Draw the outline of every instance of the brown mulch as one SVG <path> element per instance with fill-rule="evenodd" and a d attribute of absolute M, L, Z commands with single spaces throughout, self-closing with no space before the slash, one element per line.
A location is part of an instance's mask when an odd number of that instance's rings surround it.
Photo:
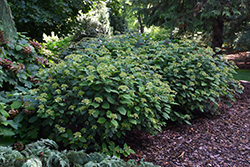
<path fill-rule="evenodd" d="M 163 128 L 163 131 L 154 136 L 136 130 L 129 133 L 127 141 L 135 152 L 135 153 L 128 156 L 125 160 L 132 159 L 139 161 L 143 159 L 147 161 L 163 167 L 205 167 L 209 166 L 218 167 L 250 167 L 250 82 L 241 81 L 241 82 L 245 89 L 243 94 L 239 97 L 238 97 L 236 102 L 231 102 L 231 108 L 221 102 L 219 107 L 220 115 L 215 115 L 205 114 L 198 118 L 191 121 L 192 125 L 173 123 Z"/>

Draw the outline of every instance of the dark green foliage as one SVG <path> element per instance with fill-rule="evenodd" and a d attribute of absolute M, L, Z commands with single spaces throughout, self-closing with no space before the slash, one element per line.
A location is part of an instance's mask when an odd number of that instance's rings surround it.
<path fill-rule="evenodd" d="M 32 80 L 35 76 L 36 73 L 41 66 L 45 66 L 47 64 L 47 60 L 45 60 L 42 56 L 37 54 L 36 51 L 41 48 L 40 44 L 33 41 L 29 41 L 24 35 L 19 34 L 18 39 L 16 39 L 16 43 L 14 44 L 9 42 L 5 43 L 4 42 L 0 42 L 1 49 L 0 54 L 0 68 L 1 72 L 0 85 L 0 90 L 3 91 L 11 91 L 15 89 L 20 89 L 20 87 L 29 88 L 31 88 L 33 84 Z"/>
<path fill-rule="evenodd" d="M 126 19 L 126 15 L 125 14 L 127 10 L 127 6 L 128 6 L 125 1 L 117 0 L 112 0 L 107 2 L 107 6 L 109 9 L 109 14 L 110 26 L 114 27 L 113 28 L 113 34 L 115 35 L 119 33 L 122 34 L 126 32 L 127 32 L 128 28 L 128 24 Z"/>
<path fill-rule="evenodd" d="M 139 165 L 135 160 L 130 160 L 126 162 L 121 159 L 114 156 L 112 157 L 100 153 L 96 153 L 96 152 L 88 154 L 83 151 L 72 151 L 74 150 L 69 151 L 65 150 L 60 152 L 58 150 L 58 146 L 53 140 L 45 139 L 40 140 L 29 144 L 24 147 L 26 148 L 21 151 L 14 150 L 10 147 L 0 147 L 0 161 L 1 167 L 40 167 L 44 166 L 51 167 L 49 166 L 62 167 L 92 167 L 97 166 L 104 167 L 108 166 L 115 167 L 133 167 L 137 166 L 142 167 L 158 167 L 151 163 L 141 161 Z"/>
<path fill-rule="evenodd" d="M 212 113 L 216 112 L 217 105 L 217 100 L 226 99 L 233 99 L 233 94 L 240 91 L 238 82 L 233 79 L 234 68 L 225 61 L 221 55 L 213 56 L 214 52 L 210 48 L 200 47 L 193 43 L 194 42 L 167 39 L 159 41 L 157 36 L 143 35 L 130 35 L 78 43 L 74 48 L 70 48 L 68 52 L 73 54 L 64 58 L 64 60 L 57 64 L 53 64 L 51 68 L 43 70 L 39 74 L 41 81 L 36 93 L 39 104 L 38 116 L 42 123 L 44 131 L 52 138 L 63 144 L 72 148 L 84 148 L 90 150 L 101 150 L 110 154 L 122 154 L 126 155 L 131 152 L 128 146 L 123 141 L 126 131 L 135 128 L 146 130 L 154 131 L 161 128 L 169 120 L 189 123 L 189 119 L 193 117 L 198 112 L 208 112 Z"/>
<path fill-rule="evenodd" d="M 138 10 L 144 17 L 144 23 L 147 25 L 153 25 L 170 28 L 179 28 L 181 32 L 189 31 L 193 32 L 198 30 L 208 32 L 213 32 L 212 37 L 212 48 L 215 50 L 216 47 L 221 47 L 223 43 L 223 38 L 231 36 L 235 33 L 240 31 L 249 22 L 250 18 L 250 5 L 248 0 L 233 0 L 229 1 L 221 0 L 210 0 L 208 1 L 204 0 L 200 1 L 188 0 L 177 0 L 159 1 L 131 0 L 133 4 L 141 3 L 144 8 Z"/>
<path fill-rule="evenodd" d="M 49 38 L 46 43 L 43 43 L 43 44 L 46 49 L 47 50 L 43 50 L 42 53 L 45 52 L 44 54 L 49 51 L 52 52 L 49 57 L 54 57 L 54 59 L 56 59 L 64 56 L 65 57 L 68 53 L 67 54 L 67 49 L 71 47 L 72 43 L 71 45 L 71 38 L 67 37 L 62 39 L 53 38 Z"/>
<path fill-rule="evenodd" d="M 92 5 L 93 5 L 91 1 L 84 0 L 73 0 L 75 1 L 67 0 L 47 0 L 43 1 L 37 0 L 7 0 L 10 4 L 11 8 L 15 21 L 18 32 L 28 32 L 29 36 L 40 41 L 42 40 L 42 33 L 50 35 L 52 31 L 61 36 L 70 33 L 72 27 L 77 25 L 77 16 L 80 10 L 84 13 L 87 13 L 90 9 Z"/>
<path fill-rule="evenodd" d="M 47 61 L 42 55 L 38 55 L 36 51 L 40 50 L 41 46 L 38 42 L 30 41 L 23 35 L 19 34 L 17 39 L 15 43 L 9 42 L 7 36 L 1 37 L 0 46 L 1 50 L 0 51 L 0 145 L 8 145 L 21 140 L 25 142 L 37 138 L 38 131 L 39 129 L 34 125 L 30 125 L 28 122 L 29 116 L 35 112 L 35 107 L 34 109 L 35 102 L 33 96 L 29 93 L 29 89 L 34 88 L 34 83 L 39 82 L 35 79 L 35 75 L 39 68 L 45 67 L 47 65 Z M 0 36 L 5 32 L 0 31 Z"/>
<path fill-rule="evenodd" d="M 191 117 L 198 111 L 214 113 L 217 108 L 217 104 L 216 100 L 221 100 L 222 96 L 224 100 L 234 99 L 233 98 L 234 93 L 243 91 L 239 87 L 239 82 L 233 79 L 234 70 L 234 66 L 226 62 L 225 58 L 221 55 L 213 57 L 214 52 L 209 48 L 199 47 L 192 41 L 186 41 L 166 39 L 162 41 L 151 41 L 151 35 L 140 36 L 136 36 L 120 38 L 121 42 L 113 42 L 109 39 L 109 44 L 107 44 L 107 48 L 116 56 L 120 53 L 114 48 L 124 49 L 127 54 L 126 48 L 140 55 L 146 55 L 145 57 L 141 57 L 141 61 L 151 65 L 160 67 L 153 71 L 163 76 L 162 77 L 161 81 L 167 82 L 171 89 L 177 93 L 174 98 L 177 105 L 172 105 L 171 107 L 173 111 L 169 114 L 169 118 L 174 121 L 181 121 Z M 129 47 L 124 44 L 126 39 L 133 45 Z"/>
<path fill-rule="evenodd" d="M 122 154 L 126 155 L 131 151 L 127 145 L 122 142 L 126 131 L 135 128 L 149 130 L 152 132 L 156 129 L 159 129 L 164 123 L 160 117 L 167 117 L 171 110 L 170 104 L 172 104 L 174 93 L 170 89 L 168 85 L 160 80 L 161 76 L 152 71 L 158 68 L 140 60 L 146 55 L 138 55 L 134 52 L 129 51 L 125 52 L 121 50 L 120 55 L 115 58 L 111 57 L 112 53 L 103 45 L 97 50 L 93 50 L 91 47 L 95 47 L 95 44 L 89 44 L 90 47 L 85 49 L 83 54 L 79 55 L 72 55 L 68 56 L 58 64 L 53 64 L 50 68 L 40 72 L 40 79 L 43 80 L 37 90 L 37 98 L 40 102 L 38 113 L 38 117 L 42 118 L 46 130 L 50 137 L 64 143 L 66 147 L 69 143 L 72 148 L 80 148 L 100 150 L 114 154 Z M 120 149 L 118 145 L 123 145 L 124 149 Z M 127 48 L 131 47 L 128 42 Z"/>
<path fill-rule="evenodd" d="M 250 23 L 244 25 L 244 28 L 241 29 L 243 30 L 236 33 L 235 34 L 230 36 L 226 39 L 224 47 L 229 51 L 235 52 L 240 51 L 249 51 L 250 49 Z"/>

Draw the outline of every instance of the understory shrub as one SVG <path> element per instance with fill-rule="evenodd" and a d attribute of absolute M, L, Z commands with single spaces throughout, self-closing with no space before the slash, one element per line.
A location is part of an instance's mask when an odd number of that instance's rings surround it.
<path fill-rule="evenodd" d="M 117 155 L 122 154 L 127 155 L 132 151 L 123 140 L 127 130 L 134 128 L 145 130 L 149 130 L 153 133 L 162 128 L 168 120 L 189 123 L 189 119 L 193 117 L 199 112 L 206 112 L 213 113 L 217 112 L 218 101 L 225 100 L 233 100 L 233 95 L 242 91 L 238 81 L 233 80 L 233 65 L 229 64 L 223 57 L 223 55 L 215 55 L 211 48 L 200 47 L 193 42 L 167 39 L 159 41 L 153 40 L 150 35 L 141 34 L 139 35 L 122 35 L 100 40 L 93 40 L 92 42 L 75 44 L 74 48 L 68 50 L 72 55 L 66 57 L 60 63 L 51 65 L 51 68 L 43 70 L 38 74 L 41 81 L 36 92 L 39 103 L 37 115 L 30 119 L 31 122 L 42 121 L 41 134 L 42 134 L 61 143 L 70 148 L 83 148 L 89 151 L 95 150 Z"/>
<path fill-rule="evenodd" d="M 108 166 L 115 167 L 136 167 L 134 166 L 143 167 L 157 167 L 153 164 L 148 162 L 141 161 L 139 164 L 134 160 L 130 160 L 126 162 L 119 158 L 114 156 L 110 156 L 100 153 L 95 152 L 88 154 L 83 151 L 76 151 L 72 150 L 68 151 L 67 150 L 61 151 L 58 150 L 58 145 L 53 140 L 45 139 L 40 140 L 26 145 L 26 147 L 21 150 L 14 150 L 10 147 L 6 147 L 0 146 L 0 161 L 1 167 L 40 167 L 45 166 L 49 167 L 53 166 L 60 167 L 58 166 L 65 167 L 92 167 L 97 166 L 104 167 Z"/>
<path fill-rule="evenodd" d="M 175 92 L 171 90 L 167 83 L 161 81 L 162 76 L 153 71 L 159 67 L 149 65 L 145 62 L 141 61 L 145 55 L 137 55 L 132 52 L 123 53 L 115 58 L 111 58 L 111 53 L 103 47 L 97 52 L 90 48 L 85 54 L 68 56 L 58 64 L 52 64 L 50 68 L 39 72 L 39 77 L 41 80 L 37 89 L 37 99 L 39 102 L 39 109 L 33 119 L 43 120 L 41 129 L 52 139 L 64 143 L 64 146 L 70 145 L 70 148 L 82 148 L 90 150 L 102 151 L 107 153 L 116 154 L 122 154 L 126 155 L 132 151 L 123 141 L 126 131 L 135 128 L 151 131 L 153 133 L 156 129 L 160 130 L 162 125 L 168 120 Z"/>
<path fill-rule="evenodd" d="M 30 115 L 34 114 L 35 110 L 34 106 L 34 98 L 30 94 L 28 90 L 34 88 L 36 82 L 38 82 L 35 78 L 35 74 L 37 73 L 38 69 L 47 66 L 48 60 L 43 57 L 44 56 L 37 53 L 41 49 L 41 45 L 38 42 L 29 40 L 25 35 L 18 34 L 15 42 L 8 40 L 8 36 L 3 32 L 5 31 L 0 31 L 0 145 L 4 145 L 13 144 L 17 140 L 21 140 L 25 142 L 31 139 L 37 138 L 37 131 L 32 131 L 37 128 L 34 126 L 29 124 L 28 122 Z"/>
<path fill-rule="evenodd" d="M 172 112 L 169 117 L 173 121 L 177 121 L 182 122 L 183 119 L 178 119 L 184 117 L 193 117 L 196 112 L 206 112 L 215 113 L 218 106 L 218 101 L 225 100 L 233 100 L 235 93 L 242 93 L 242 87 L 239 82 L 233 79 L 234 70 L 235 66 L 226 61 L 224 55 L 218 55 L 214 56 L 214 53 L 210 47 L 201 47 L 192 41 L 186 40 L 172 40 L 168 39 L 157 41 L 152 40 L 150 36 L 143 34 L 142 35 L 122 36 L 107 40 L 105 45 L 112 54 L 113 57 L 119 56 L 121 50 L 125 52 L 133 52 L 139 55 L 143 55 L 141 61 L 145 62 L 149 65 L 153 65 L 159 67 L 153 71 L 162 76 L 161 81 L 167 82 L 171 89 L 177 93 L 174 98 L 176 104 L 171 105 Z"/>

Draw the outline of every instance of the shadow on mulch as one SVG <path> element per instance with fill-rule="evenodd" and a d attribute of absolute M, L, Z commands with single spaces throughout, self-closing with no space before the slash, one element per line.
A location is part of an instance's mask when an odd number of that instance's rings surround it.
<path fill-rule="evenodd" d="M 191 121 L 192 125 L 172 123 L 163 128 L 163 131 L 154 136 L 137 130 L 131 131 L 126 140 L 135 152 L 123 160 L 134 159 L 138 161 L 142 160 L 147 161 L 163 167 L 192 167 L 196 166 L 203 167 L 211 166 L 216 167 L 227 166 L 243 167 L 250 166 L 250 89 L 250 82 L 241 82 L 245 89 L 243 94 L 237 98 L 237 102 L 232 102 L 230 108 L 221 102 L 219 106 L 220 115 L 203 114 L 200 118 L 195 119 Z"/>

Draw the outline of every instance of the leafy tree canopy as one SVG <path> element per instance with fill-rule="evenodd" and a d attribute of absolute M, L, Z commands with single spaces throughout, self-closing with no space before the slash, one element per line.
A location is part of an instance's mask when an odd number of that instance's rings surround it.
<path fill-rule="evenodd" d="M 38 40 L 41 41 L 43 32 L 48 35 L 53 31 L 58 35 L 61 36 L 70 32 L 72 27 L 77 23 L 77 19 L 76 19 L 78 15 L 80 10 L 84 13 L 88 12 L 94 4 L 88 0 L 8 0 L 10 5 L 15 19 L 16 26 L 18 31 L 24 32 L 28 32 L 29 36 Z"/>
<path fill-rule="evenodd" d="M 213 32 L 212 39 L 212 46 L 215 50 L 215 47 L 221 47 L 223 43 L 223 37 L 228 34 L 232 34 L 240 30 L 246 24 L 250 21 L 250 0 L 198 0 L 170 0 L 166 1 L 156 0 L 131 0 L 132 3 L 137 4 L 139 3 L 148 5 L 139 11 L 144 15 L 144 24 L 148 25 L 152 25 L 163 26 L 168 28 L 172 28 L 179 27 L 183 31 L 192 31 L 196 30 L 208 32 Z"/>

